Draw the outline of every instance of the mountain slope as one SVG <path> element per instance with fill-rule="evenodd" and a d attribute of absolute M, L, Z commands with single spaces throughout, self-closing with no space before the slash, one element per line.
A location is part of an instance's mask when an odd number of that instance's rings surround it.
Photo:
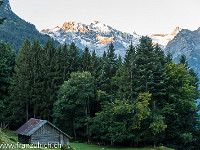
<path fill-rule="evenodd" d="M 183 54 L 186 56 L 191 67 L 200 75 L 200 28 L 194 31 L 192 31 L 185 29 L 181 30 L 173 40 L 169 42 L 165 49 L 164 50 L 165 52 L 169 52 L 168 51 L 172 53 L 173 58 L 175 62 L 178 62 L 179 59 L 182 54 Z"/>
<path fill-rule="evenodd" d="M 9 0 L 4 0 L 4 2 L 2 6 L 0 8 L 0 18 L 4 18 L 5 17 L 7 18 L 1 26 L 0 24 L 0 40 L 2 40 L 10 43 L 13 49 L 17 52 L 20 48 L 25 39 L 30 39 L 32 42 L 34 39 L 38 39 L 42 45 L 43 44 L 44 44 L 47 39 L 49 39 L 51 38 L 47 35 L 43 35 L 39 33 L 35 26 L 25 21 L 17 16 L 11 9 L 9 2 Z M 56 42 L 57 44 L 59 43 L 57 42 Z"/>
<path fill-rule="evenodd" d="M 83 24 L 75 22 L 65 22 L 62 27 L 58 26 L 52 29 L 45 29 L 41 31 L 41 33 L 46 35 L 46 34 L 57 40 L 61 43 L 65 43 L 69 44 L 73 41 L 79 48 L 83 49 L 87 46 L 90 50 L 91 51 L 96 50 L 97 54 L 99 55 L 103 54 L 103 52 L 107 50 L 110 42 L 113 42 L 114 45 L 116 50 L 116 53 L 121 55 L 124 56 L 126 50 L 131 43 L 132 41 L 133 45 L 137 45 L 139 40 L 140 36 L 135 33 L 133 35 L 131 34 L 125 33 L 115 29 L 98 21 L 95 21 L 95 22 L 88 25 Z"/>

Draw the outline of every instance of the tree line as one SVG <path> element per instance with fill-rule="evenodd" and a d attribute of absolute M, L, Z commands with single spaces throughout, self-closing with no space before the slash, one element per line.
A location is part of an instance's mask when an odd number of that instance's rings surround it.
<path fill-rule="evenodd" d="M 48 40 L 42 47 L 38 40 L 31 43 L 28 39 L 24 42 L 16 57 L 8 44 L 0 42 L 0 60 L 7 60 L 1 61 L 0 80 L 1 84 L 0 111 L 0 122 L 7 124 L 8 122 L 14 128 L 18 127 L 31 117 L 53 121 L 60 128 L 75 138 L 85 140 L 89 142 L 97 142 L 114 145 L 116 144 L 139 147 L 140 146 L 152 145 L 156 146 L 160 145 L 164 145 L 178 149 L 198 149 L 199 147 L 199 108 L 195 101 L 199 98 L 198 83 L 198 78 L 196 73 L 189 66 L 185 55 L 181 56 L 179 63 L 173 63 L 171 53 L 165 55 L 158 45 L 152 46 L 152 40 L 148 37 L 141 37 L 139 45 L 135 47 L 131 44 L 127 50 L 124 58 L 115 54 L 115 48 L 111 42 L 108 49 L 102 56 L 96 56 L 95 49 L 91 54 L 87 46 L 82 53 L 74 43 L 61 45 L 57 48 L 52 40 Z"/>

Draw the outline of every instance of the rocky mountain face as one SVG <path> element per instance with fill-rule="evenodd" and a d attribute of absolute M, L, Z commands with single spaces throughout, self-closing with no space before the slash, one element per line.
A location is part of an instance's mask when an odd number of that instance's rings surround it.
<path fill-rule="evenodd" d="M 127 49 L 131 43 L 131 41 L 135 47 L 139 42 L 139 40 L 141 36 L 134 32 L 133 34 L 122 32 L 102 23 L 98 21 L 95 21 L 95 22 L 88 25 L 80 23 L 74 22 L 66 22 L 60 27 L 58 26 L 52 29 L 45 29 L 41 31 L 40 32 L 45 35 L 47 34 L 48 35 L 54 39 L 59 41 L 61 43 L 65 43 L 69 44 L 73 41 L 80 49 L 84 49 L 87 46 L 90 50 L 91 51 L 96 50 L 97 54 L 100 55 L 105 51 L 108 49 L 109 42 L 113 42 L 114 45 L 116 50 L 116 53 L 122 55 L 120 56 L 124 56 Z M 152 40 L 153 44 L 158 44 L 164 49 L 168 43 L 170 41 L 182 30 L 178 27 L 170 34 L 155 34 L 151 35 Z"/>
<path fill-rule="evenodd" d="M 116 50 L 116 53 L 121 55 L 124 56 L 126 50 L 132 41 L 133 45 L 137 45 L 139 41 L 140 36 L 139 35 L 135 33 L 131 34 L 122 32 L 102 23 L 98 21 L 95 21 L 95 22 L 88 25 L 75 22 L 65 22 L 62 27 L 58 26 L 52 29 L 45 29 L 40 32 L 45 35 L 47 35 L 46 34 L 53 38 L 57 40 L 61 43 L 65 43 L 69 44 L 73 41 L 80 49 L 84 49 L 87 46 L 90 50 L 91 51 L 95 50 L 96 51 L 98 55 L 102 55 L 104 51 L 106 51 L 108 48 L 110 42 L 113 42 L 114 45 Z"/>
<path fill-rule="evenodd" d="M 4 18 L 5 17 L 6 19 L 3 24 L 0 25 L 0 41 L 9 42 L 14 50 L 17 52 L 21 47 L 23 42 L 27 39 L 31 40 L 32 42 L 34 39 L 38 39 L 42 45 L 43 44 L 45 43 L 47 39 L 51 39 L 51 37 L 47 35 L 40 34 L 38 30 L 36 29 L 34 25 L 27 22 L 16 15 L 12 10 L 10 6 L 9 0 L 3 0 L 3 4 L 0 8 L 0 18 Z M 56 42 L 56 46 L 57 45 L 60 43 Z"/>
<path fill-rule="evenodd" d="M 196 72 L 197 73 L 200 75 L 200 27 L 199 29 L 192 31 L 185 29 L 181 30 L 175 37 L 172 41 L 169 42 L 164 50 L 165 52 L 169 52 L 168 51 L 172 53 L 173 58 L 175 62 L 178 62 L 179 59 L 182 54 L 184 54 L 187 58 L 190 65 Z"/>

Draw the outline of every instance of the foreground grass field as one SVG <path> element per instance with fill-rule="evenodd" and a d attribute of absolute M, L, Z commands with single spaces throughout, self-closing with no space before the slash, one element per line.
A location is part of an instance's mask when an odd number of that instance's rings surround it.
<path fill-rule="evenodd" d="M 130 148 L 118 147 L 102 146 L 93 145 L 82 143 L 70 143 L 71 146 L 77 150 L 156 150 L 158 149 L 150 148 Z M 158 150 L 171 150 L 173 149 L 165 148 L 161 148 Z"/>
<path fill-rule="evenodd" d="M 157 149 L 153 148 L 132 148 L 118 147 L 102 146 L 95 145 L 83 143 L 80 143 L 70 142 L 70 145 L 76 150 L 119 150 L 117 149 L 122 150 L 171 150 L 173 149 L 165 148 L 155 148 Z M 16 144 L 18 140 L 18 138 L 14 133 L 13 131 L 7 130 L 2 130 L 3 134 L 0 135 L 0 138 L 8 139 L 5 141 L 9 142 L 6 144 Z M 36 150 L 60 150 L 58 149 L 54 149 L 43 148 L 39 149 Z M 29 150 L 27 149 L 22 149 L 21 147 L 21 150 Z M 1 149 L 0 147 L 0 150 L 4 150 L 5 149 Z M 1 140 L 0 143 L 1 145 Z"/>

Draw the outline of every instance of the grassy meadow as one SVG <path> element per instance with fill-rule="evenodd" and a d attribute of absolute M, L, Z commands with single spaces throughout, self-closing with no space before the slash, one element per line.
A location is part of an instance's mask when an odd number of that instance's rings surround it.
<path fill-rule="evenodd" d="M 70 146 L 74 148 L 76 150 L 117 150 L 115 149 L 124 150 L 173 150 L 171 149 L 162 147 L 156 148 L 135 148 L 119 147 L 103 146 L 96 145 L 83 143 L 74 142 L 70 142 Z M 2 130 L 4 131 L 0 131 L 0 144 L 6 144 L 4 143 L 9 144 L 17 144 L 18 138 L 14 133 L 13 131 L 9 130 Z M 39 150 L 59 150 L 57 149 L 50 149 L 46 148 L 42 148 L 40 149 L 36 149 Z M 0 150 L 4 150 L 6 149 L 0 148 Z M 27 149 L 22 149 L 25 150 L 29 150 Z M 19 147 L 18 149 L 20 149 Z"/>

